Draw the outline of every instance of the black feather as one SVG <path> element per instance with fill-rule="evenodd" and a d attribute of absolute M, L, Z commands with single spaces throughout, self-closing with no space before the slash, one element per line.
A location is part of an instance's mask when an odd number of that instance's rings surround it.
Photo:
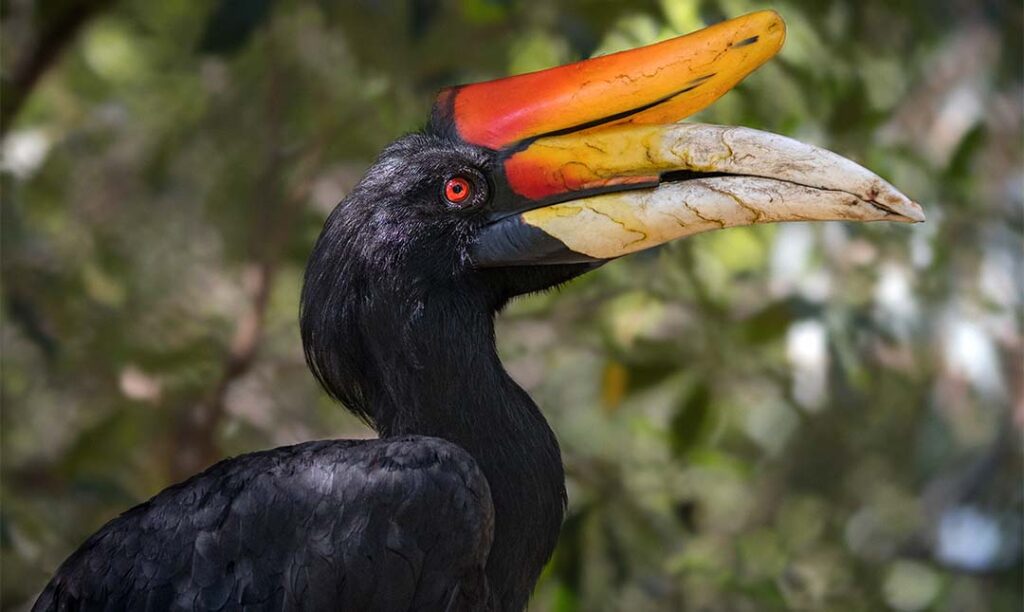
<path fill-rule="evenodd" d="M 479 589 L 493 533 L 493 514 L 486 480 L 469 453 L 448 442 L 433 438 L 409 436 L 388 440 L 313 442 L 236 457 L 221 463 L 113 519 L 66 561 L 36 603 L 35 610 L 166 609 L 212 610 L 239 609 L 244 606 L 318 610 L 386 610 L 439 609 L 460 590 Z M 274 528 L 258 534 L 266 540 L 255 550 L 249 548 L 252 521 Z M 146 540 L 149 554 L 141 554 L 137 544 Z M 465 603 L 479 609 L 486 599 Z M 163 573 L 157 567 L 178 570 Z M 353 554 L 334 555 L 341 549 Z"/>
<path fill-rule="evenodd" d="M 329 393 L 378 430 L 382 440 L 315 442 L 251 454 L 225 461 L 112 520 L 63 564 L 37 601 L 34 610 L 521 610 L 554 548 L 565 506 L 564 475 L 556 439 L 536 406 L 503 369 L 494 344 L 493 316 L 513 296 L 550 287 L 593 268 L 593 264 L 476 270 L 469 263 L 468 248 L 497 203 L 491 192 L 496 174 L 492 152 L 460 144 L 448 130 L 405 137 L 387 148 L 357 187 L 330 216 L 309 260 L 301 301 L 300 319 L 304 350 L 311 370 Z M 440 199 L 444 182 L 454 174 L 480 176 L 468 206 L 453 208 Z"/>

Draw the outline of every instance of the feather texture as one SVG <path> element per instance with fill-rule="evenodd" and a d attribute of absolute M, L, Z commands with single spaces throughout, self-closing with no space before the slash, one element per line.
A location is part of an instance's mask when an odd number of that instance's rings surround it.
<path fill-rule="evenodd" d="M 487 482 L 472 457 L 456 445 L 433 437 L 411 436 L 387 440 L 319 441 L 244 455 L 221 462 L 110 521 L 63 564 L 32 610 L 476 610 L 485 608 L 488 595 L 484 568 L 493 537 L 494 516 Z"/>

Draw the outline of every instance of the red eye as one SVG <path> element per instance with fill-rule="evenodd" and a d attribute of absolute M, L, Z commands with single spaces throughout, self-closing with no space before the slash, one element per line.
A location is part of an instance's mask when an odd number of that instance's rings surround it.
<path fill-rule="evenodd" d="M 468 199 L 471 194 L 471 184 L 469 180 L 463 177 L 453 177 L 446 182 L 444 192 L 445 197 L 451 204 L 460 204 Z"/>

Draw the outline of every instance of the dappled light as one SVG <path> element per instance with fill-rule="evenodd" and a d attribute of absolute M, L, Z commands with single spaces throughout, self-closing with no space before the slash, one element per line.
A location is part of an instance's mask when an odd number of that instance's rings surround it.
<path fill-rule="evenodd" d="M 2 202 L 3 327 L 0 608 L 26 610 L 62 560 L 106 520 L 226 456 L 313 439 L 371 437 L 374 432 L 326 396 L 307 369 L 299 336 L 298 301 L 306 260 L 326 217 L 389 141 L 423 126 L 440 88 L 543 68 L 674 37 L 750 11 L 772 7 L 787 21 L 786 43 L 779 55 L 690 121 L 766 130 L 834 151 L 876 172 L 923 206 L 927 223 L 756 224 L 692 236 L 629 255 L 556 289 L 512 300 L 497 322 L 498 349 L 509 372 L 539 405 L 557 435 L 565 464 L 569 504 L 558 546 L 533 595 L 530 610 L 896 610 L 901 611 L 1020 610 L 1022 594 L 1024 378 L 1024 216 L 1022 10 L 1015 2 L 669 0 L 632 2 L 542 1 L 163 2 L 96 2 L 56 41 L 41 1 L 4 2 Z"/>

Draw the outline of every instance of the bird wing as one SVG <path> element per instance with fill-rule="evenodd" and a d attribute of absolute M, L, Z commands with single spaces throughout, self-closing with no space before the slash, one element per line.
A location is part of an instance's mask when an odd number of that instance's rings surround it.
<path fill-rule="evenodd" d="M 33 610 L 228 610 L 233 609 L 372 610 L 482 609 L 488 596 L 484 568 L 493 537 L 493 509 L 487 481 L 470 455 L 456 445 L 434 438 L 413 436 L 386 440 L 312 442 L 245 455 L 222 462 L 113 519 L 68 558 L 40 596 Z"/>

